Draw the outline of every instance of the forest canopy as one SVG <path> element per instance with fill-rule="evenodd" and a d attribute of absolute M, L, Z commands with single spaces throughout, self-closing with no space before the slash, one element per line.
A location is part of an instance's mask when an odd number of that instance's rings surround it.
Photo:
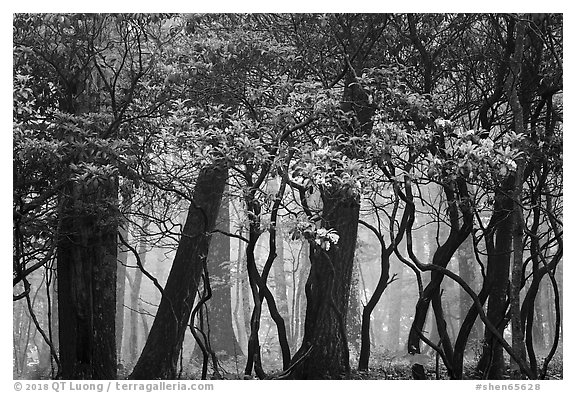
<path fill-rule="evenodd" d="M 563 141 L 563 16 L 559 14 L 13 14 L 13 376 L 21 379 L 562 379 Z"/>

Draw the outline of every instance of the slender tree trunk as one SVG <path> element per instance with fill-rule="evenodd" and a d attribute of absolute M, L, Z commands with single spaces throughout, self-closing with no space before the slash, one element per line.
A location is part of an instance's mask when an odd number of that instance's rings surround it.
<path fill-rule="evenodd" d="M 381 261 L 380 265 L 381 269 L 380 275 L 374 292 L 363 309 L 361 321 L 361 346 L 359 356 L 359 360 L 358 369 L 362 371 L 368 370 L 369 360 L 371 347 L 370 332 L 371 321 L 372 313 L 388 285 L 390 261 L 389 258 L 392 252 L 392 249 L 386 249 L 384 242 L 380 235 L 375 228 L 371 228 L 379 238 L 381 249 L 380 259 Z"/>
<path fill-rule="evenodd" d="M 312 244 L 310 251 L 311 270 L 306 285 L 307 306 L 303 342 L 293 359 L 293 363 L 308 354 L 293 370 L 291 377 L 295 379 L 306 379 L 341 378 L 350 372 L 348 345 L 346 334 L 346 321 L 359 215 L 359 203 L 356 198 L 333 191 L 323 195 L 323 210 L 322 227 L 335 229 L 340 237 L 338 243 L 326 251 Z"/>
<path fill-rule="evenodd" d="M 248 276 L 247 269 L 244 267 L 241 280 L 241 296 L 242 306 L 244 325 L 244 330 L 246 338 L 246 356 L 248 353 L 248 343 L 251 330 L 250 324 L 251 316 L 253 305 L 251 301 L 250 288 L 250 284 Z M 246 266 L 247 264 L 247 258 L 245 254 L 241 262 Z"/>
<path fill-rule="evenodd" d="M 475 280 L 474 267 L 475 263 L 472 237 L 469 237 L 461 247 L 458 253 L 458 262 L 459 276 L 472 287 L 474 287 Z M 463 288 L 460 286 L 459 293 L 459 322 L 462 326 L 471 307 L 473 307 L 473 301 Z M 476 340 L 480 337 L 479 332 L 475 323 L 474 326 L 471 330 L 468 339 L 471 340 Z"/>
<path fill-rule="evenodd" d="M 247 196 L 246 202 L 249 214 L 257 218 L 250 222 L 249 242 L 246 249 L 248 274 L 254 303 L 254 307 L 251 318 L 251 331 L 248 346 L 248 354 L 245 375 L 251 375 L 253 365 L 259 378 L 266 378 L 263 368 L 262 370 L 259 340 L 259 331 L 263 300 L 266 299 L 270 315 L 277 327 L 278 337 L 282 355 L 283 369 L 286 370 L 290 364 L 290 352 L 286 330 L 286 324 L 279 311 L 274 297 L 267 285 L 268 276 L 277 257 L 277 231 L 276 233 L 278 213 L 287 182 L 287 177 L 283 177 L 275 197 L 271 211 L 268 241 L 269 245 L 268 256 L 261 273 L 258 272 L 255 259 L 255 247 L 260 235 L 260 222 L 258 218 L 261 210 L 260 203 L 253 197 L 257 185 L 253 185 L 251 191 Z"/>
<path fill-rule="evenodd" d="M 58 258 L 57 269 L 58 279 L 59 337 L 60 357 L 62 368 L 62 377 L 66 379 L 115 379 L 117 366 L 115 321 L 116 301 L 117 237 L 117 225 L 110 222 L 108 206 L 104 206 L 104 201 L 109 198 L 117 199 L 115 181 L 111 180 L 101 183 L 98 188 L 89 185 L 71 184 L 63 204 L 61 233 L 58 243 Z"/>
<path fill-rule="evenodd" d="M 514 209 L 513 247 L 513 258 L 510 285 L 510 307 L 512 338 L 512 347 L 516 355 L 521 359 L 525 360 L 526 356 L 526 349 L 524 329 L 521 319 L 521 291 L 523 286 L 524 238 L 524 218 L 521 203 L 521 198 L 523 183 L 524 168 L 525 164 L 522 158 L 516 176 L 516 189 L 514 193 L 516 202 Z M 515 379 L 521 379 L 522 375 L 518 364 L 511 359 L 511 377 Z"/>
<path fill-rule="evenodd" d="M 513 240 L 513 256 L 510 286 L 510 308 L 512 339 L 512 347 L 515 353 L 520 359 L 524 360 L 526 355 L 523 326 L 521 322 L 520 309 L 520 294 L 523 284 L 524 219 L 522 205 L 522 199 L 524 179 L 524 174 L 526 163 L 522 156 L 517 162 L 516 179 L 513 192 L 514 206 Z M 524 120 L 524 111 L 520 102 L 517 85 L 521 73 L 526 25 L 522 19 L 516 23 L 516 38 L 514 54 L 510 60 L 511 73 L 508 78 L 506 85 L 509 97 L 509 103 L 513 113 L 515 133 L 522 135 L 525 133 Z M 521 378 L 520 366 L 512 360 L 511 367 L 511 376 L 517 379 Z"/>
<path fill-rule="evenodd" d="M 205 259 L 209 249 L 211 233 L 214 228 L 227 177 L 227 170 L 217 166 L 201 169 L 194 191 L 193 199 L 188 214 L 170 273 L 166 283 L 158 310 L 142 353 L 130 377 L 132 379 L 174 379 L 177 374 L 177 365 L 184 337 L 203 270 Z"/>
<path fill-rule="evenodd" d="M 250 227 L 249 242 L 246 248 L 247 268 L 250 289 L 254 305 L 250 318 L 248 345 L 248 350 L 247 361 L 244 373 L 247 376 L 251 375 L 255 366 L 260 368 L 260 351 L 259 332 L 261 320 L 262 304 L 262 300 L 259 295 L 258 289 L 259 289 L 258 281 L 260 279 L 256 264 L 255 255 L 255 247 L 260 235 L 255 223 L 250 222 Z"/>
<path fill-rule="evenodd" d="M 453 349 L 444 330 L 443 316 L 439 315 L 441 311 L 440 304 L 440 287 L 444 277 L 443 273 L 432 271 L 430 283 L 426 287 L 417 302 L 415 314 L 408 338 L 408 352 L 412 354 L 420 353 L 420 336 L 423 332 L 430 303 L 435 298 L 436 303 L 435 308 L 438 326 L 443 330 L 438 332 L 442 341 L 442 346 L 446 356 L 446 360 L 451 364 L 445 364 L 451 374 L 452 353 Z M 456 196 L 450 187 L 445 186 L 444 190 L 449 204 L 453 205 L 449 207 L 450 225 L 450 234 L 444 243 L 438 247 L 433 256 L 432 263 L 445 268 L 454 254 L 469 235 L 472 227 L 472 214 L 468 207 L 462 206 L 464 216 L 462 225 L 460 225 L 459 210 L 454 203 Z M 421 364 L 416 363 L 412 367 L 412 372 L 414 379 L 426 379 L 425 370 Z M 466 185 L 460 178 L 457 182 L 460 200 L 464 201 L 468 197 Z M 411 234 L 408 238 L 409 253 L 411 245 Z M 412 255 L 413 259 L 418 258 Z"/>
<path fill-rule="evenodd" d="M 277 261 L 273 263 L 275 287 L 275 298 L 277 299 L 279 312 L 284 321 L 291 321 L 288 305 L 287 291 L 286 272 L 284 266 L 284 242 L 281 230 L 278 227 L 277 234 Z M 291 323 L 286 323 L 286 334 L 288 338 L 292 337 Z"/>
<path fill-rule="evenodd" d="M 492 225 L 488 230 L 494 233 L 487 233 L 486 240 L 488 258 L 486 279 L 489 293 L 487 313 L 488 320 L 497 328 L 499 333 L 503 334 L 506 323 L 504 319 L 507 307 L 507 296 L 509 280 L 511 248 L 512 244 L 513 204 L 509 193 L 512 189 L 514 180 L 512 175 L 503 186 L 503 190 L 496 195 L 493 216 L 491 220 Z M 491 331 L 486 328 L 484 335 L 484 345 L 483 352 L 476 369 L 486 378 L 491 379 L 502 379 L 505 367 L 502 346 L 494 339 Z"/>

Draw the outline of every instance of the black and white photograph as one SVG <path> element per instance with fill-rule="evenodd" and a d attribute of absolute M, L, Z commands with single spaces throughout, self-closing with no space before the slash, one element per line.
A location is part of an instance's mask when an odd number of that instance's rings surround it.
<path fill-rule="evenodd" d="M 155 381 L 157 390 L 230 390 L 217 381 L 257 380 L 249 385 L 256 390 L 263 380 L 283 380 L 289 390 L 293 380 L 407 381 L 430 380 L 470 380 L 469 390 L 542 390 L 540 383 L 564 380 L 563 106 L 564 17 L 563 13 L 367 13 L 268 12 L 226 13 L 52 13 L 12 13 L 12 244 L 13 254 L 12 385 L 18 390 L 102 391 L 98 381 L 112 381 L 112 391 L 138 386 L 139 380 Z"/>

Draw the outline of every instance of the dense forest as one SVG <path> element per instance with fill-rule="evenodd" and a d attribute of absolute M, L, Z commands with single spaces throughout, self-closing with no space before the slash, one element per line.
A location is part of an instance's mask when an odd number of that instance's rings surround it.
<path fill-rule="evenodd" d="M 563 141 L 563 18 L 561 14 L 13 14 L 13 376 L 20 379 L 562 379 Z"/>

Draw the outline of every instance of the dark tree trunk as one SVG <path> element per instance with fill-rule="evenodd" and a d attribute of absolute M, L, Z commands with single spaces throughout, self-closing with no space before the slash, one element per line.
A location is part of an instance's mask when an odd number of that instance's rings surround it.
<path fill-rule="evenodd" d="M 241 279 L 241 296 L 242 306 L 244 325 L 243 325 L 246 338 L 246 356 L 248 353 L 248 343 L 251 329 L 250 324 L 252 310 L 253 306 L 251 301 L 250 288 L 250 284 L 246 267 L 244 266 Z M 247 265 L 247 258 L 245 254 L 240 262 L 245 266 Z"/>
<path fill-rule="evenodd" d="M 453 349 L 445 332 L 440 299 L 440 288 L 445 274 L 437 271 L 432 271 L 430 283 L 426 286 L 417 302 L 415 314 L 408 338 L 408 352 L 412 354 L 420 353 L 420 336 L 423 332 L 430 303 L 434 299 L 433 305 L 436 316 L 436 327 L 441 329 L 438 332 L 442 341 L 442 347 L 446 355 L 447 367 L 450 375 L 452 373 L 451 366 Z M 450 187 L 445 186 L 444 191 L 449 205 L 450 227 L 450 233 L 445 242 L 437 248 L 432 259 L 432 264 L 445 268 L 454 254 L 470 234 L 472 227 L 472 214 L 470 209 L 462 203 L 463 222 L 460 226 L 459 209 L 454 202 L 458 197 Z M 424 367 L 417 363 L 412 366 L 412 374 L 415 379 L 426 379 Z M 466 184 L 461 179 L 457 180 L 459 200 L 465 201 L 468 196 Z M 411 254 L 411 234 L 408 238 L 409 252 Z M 416 255 L 411 255 L 412 259 L 417 259 Z M 410 195 L 411 201 L 411 190 L 407 190 Z M 411 230 L 412 223 L 408 226 Z M 415 209 L 412 204 L 411 209 Z"/>
<path fill-rule="evenodd" d="M 277 261 L 274 262 L 273 267 L 274 271 L 275 293 L 275 297 L 277 300 L 279 312 L 284 321 L 291 321 L 288 306 L 286 272 L 284 266 L 284 243 L 281 230 L 278 227 L 277 234 Z M 291 324 L 287 322 L 286 327 L 286 334 L 289 339 L 292 337 Z"/>
<path fill-rule="evenodd" d="M 254 307 L 251 318 L 251 330 L 248 345 L 248 354 L 245 375 L 250 375 L 253 367 L 260 379 L 266 377 L 261 364 L 259 337 L 259 331 L 263 300 L 266 300 L 271 317 L 277 326 L 278 338 L 282 356 L 283 367 L 284 371 L 290 366 L 290 352 L 286 330 L 286 324 L 279 311 L 274 297 L 267 285 L 268 276 L 277 257 L 277 234 L 276 230 L 278 213 L 287 182 L 284 177 L 275 197 L 271 212 L 269 232 L 269 247 L 268 256 L 261 273 L 257 269 L 255 257 L 255 247 L 261 232 L 259 228 L 260 224 L 259 219 L 250 220 L 248 244 L 246 249 L 247 261 L 247 269 L 254 303 Z M 247 196 L 246 202 L 248 210 L 253 217 L 258 217 L 261 210 L 260 204 L 254 197 L 254 192 L 257 188 L 255 183 L 252 190 Z"/>
<path fill-rule="evenodd" d="M 239 348 L 233 328 L 232 319 L 231 291 L 230 270 L 230 237 L 221 233 L 215 233 L 212 238 L 208 255 L 208 269 L 210 276 L 212 291 L 212 297 L 207 304 L 208 310 L 208 318 L 210 329 L 210 341 L 211 349 L 217 354 L 224 358 L 232 357 L 239 352 Z M 230 231 L 230 219 L 229 198 L 224 195 L 218 216 L 218 222 L 216 228 L 227 233 Z"/>
<path fill-rule="evenodd" d="M 370 336 L 370 322 L 373 311 L 388 285 L 389 281 L 390 257 L 394 251 L 396 245 L 400 243 L 404 235 L 410 214 L 410 209 L 405 209 L 399 228 L 393 243 L 387 248 L 384 239 L 384 238 L 378 229 L 370 224 L 361 222 L 376 235 L 380 244 L 380 275 L 374 292 L 364 308 L 362 315 L 362 331 L 361 348 L 359 356 L 359 370 L 368 370 L 371 343 Z M 400 315 L 399 313 L 395 316 L 398 320 L 398 329 Z M 395 301 L 399 302 L 401 300 L 397 298 Z"/>
<path fill-rule="evenodd" d="M 463 373 L 463 367 L 464 355 L 466 347 L 470 334 L 473 329 L 478 316 L 479 312 L 476 306 L 472 305 L 462 321 L 460 329 L 456 340 L 454 346 L 453 373 L 454 379 L 462 379 Z M 480 302 L 483 306 L 488 297 L 489 291 L 489 284 L 486 280 L 478 296 Z"/>
<path fill-rule="evenodd" d="M 62 378 L 67 379 L 115 379 L 117 366 L 115 321 L 116 297 L 117 241 L 118 229 L 112 216 L 112 207 L 107 205 L 109 199 L 117 200 L 116 181 L 110 180 L 102 183 L 97 187 L 89 185 L 71 184 L 63 204 L 61 233 L 58 243 L 58 288 L 59 350 L 62 369 Z"/>
<path fill-rule="evenodd" d="M 215 166 L 201 170 L 194 191 L 193 199 L 186 220 L 171 270 L 164 288 L 162 298 L 155 318 L 142 353 L 130 377 L 132 379 L 174 379 L 177 374 L 177 365 L 186 329 L 188 325 L 194 301 L 203 270 L 210 243 L 211 233 L 215 226 L 216 220 L 227 178 L 227 169 Z"/>
<path fill-rule="evenodd" d="M 503 191 L 496 193 L 493 216 L 491 220 L 491 226 L 488 230 L 493 232 L 487 234 L 486 241 L 488 258 L 487 269 L 488 290 L 489 296 L 488 300 L 487 317 L 492 324 L 497 327 L 499 333 L 503 334 L 506 323 L 504 319 L 507 307 L 507 299 L 510 268 L 510 261 L 512 242 L 512 227 L 514 219 L 513 211 L 514 207 L 514 202 L 509 196 L 513 187 L 514 179 L 512 175 L 503 186 Z M 483 352 L 477 367 L 478 371 L 487 379 L 502 379 L 505 366 L 504 362 L 503 349 L 490 330 L 486 328 L 484 335 L 484 345 Z"/>
<path fill-rule="evenodd" d="M 465 241 L 458 253 L 458 266 L 459 276 L 472 287 L 474 287 L 475 279 L 474 269 L 475 261 L 472 236 Z M 460 287 L 459 292 L 459 321 L 461 326 L 469 311 L 473 306 L 473 301 L 463 288 Z M 480 335 L 479 325 L 474 324 L 468 337 L 469 340 L 478 340 Z"/>
<path fill-rule="evenodd" d="M 557 253 L 552 260 L 547 266 L 538 267 L 539 256 L 533 253 L 534 263 L 531 283 L 525 295 L 520 314 L 522 326 L 525 326 L 527 350 L 529 357 L 531 369 L 535 375 L 538 367 L 535 349 L 543 348 L 543 321 L 540 304 L 538 300 L 538 296 L 542 296 L 541 286 L 542 280 L 548 273 L 548 268 L 554 271 L 561 259 L 561 253 Z M 536 243 L 537 239 L 531 238 L 532 242 Z M 532 250 L 535 245 L 531 245 Z"/>
<path fill-rule="evenodd" d="M 310 250 L 311 271 L 306 284 L 307 306 L 303 342 L 293 359 L 293 364 L 307 353 L 309 354 L 294 368 L 291 377 L 295 379 L 308 379 L 341 378 L 350 372 L 348 345 L 346 335 L 346 321 L 359 215 L 359 201 L 355 198 L 337 191 L 323 194 L 323 213 L 322 224 L 324 228 L 335 229 L 340 236 L 338 243 L 326 251 L 312 244 Z"/>
<path fill-rule="evenodd" d="M 369 361 L 371 346 L 370 333 L 371 319 L 372 313 L 388 285 L 390 261 L 390 256 L 393 251 L 393 247 L 386 248 L 383 238 L 377 229 L 371 225 L 363 222 L 363 224 L 373 232 L 378 238 L 381 247 L 380 260 L 380 264 L 381 272 L 374 292 L 363 309 L 361 320 L 361 345 L 359 355 L 359 360 L 358 369 L 362 371 L 368 370 Z"/>
<path fill-rule="evenodd" d="M 260 280 L 260 276 L 257 270 L 255 255 L 255 248 L 260 234 L 254 223 L 250 223 L 250 231 L 248 244 L 246 248 L 247 270 L 249 281 L 249 285 L 252 296 L 254 302 L 254 306 L 250 316 L 248 347 L 247 361 L 244 373 L 247 376 L 251 375 L 255 365 L 259 373 L 261 365 L 260 362 L 260 351 L 259 332 L 261 320 L 262 306 L 262 300 L 259 295 L 258 289 L 259 289 L 258 281 Z"/>

